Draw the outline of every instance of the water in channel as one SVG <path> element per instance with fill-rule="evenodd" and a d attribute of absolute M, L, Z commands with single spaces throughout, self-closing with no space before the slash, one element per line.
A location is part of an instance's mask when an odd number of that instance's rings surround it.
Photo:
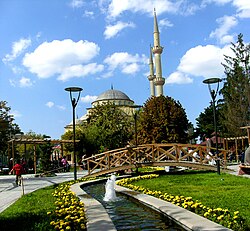
<path fill-rule="evenodd" d="M 161 214 L 139 203 L 135 200 L 131 199 L 125 195 L 117 193 L 117 200 L 113 202 L 108 202 L 104 201 L 105 189 L 105 183 L 99 183 L 83 187 L 83 190 L 101 203 L 104 207 L 109 215 L 115 226 L 117 230 L 122 231 L 137 231 L 141 230 L 150 231 L 158 230 L 175 231 L 182 231 L 186 230 L 171 222 L 168 218 Z"/>

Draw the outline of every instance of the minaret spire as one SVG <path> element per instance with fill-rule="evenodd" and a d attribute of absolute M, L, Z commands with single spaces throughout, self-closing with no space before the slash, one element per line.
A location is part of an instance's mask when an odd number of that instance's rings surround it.
<path fill-rule="evenodd" d="M 151 96 L 155 96 L 155 88 L 153 80 L 155 79 L 154 70 L 154 66 L 152 54 L 152 48 L 150 44 L 150 51 L 149 66 L 150 72 L 148 76 L 148 79 L 150 83 L 150 94 Z"/>
<path fill-rule="evenodd" d="M 163 51 L 163 47 L 160 46 L 160 35 L 157 21 L 156 12 L 154 8 L 154 45 L 152 49 L 155 59 L 155 70 L 156 72 L 154 80 L 153 79 L 154 83 L 156 92 L 156 96 L 164 95 L 163 94 L 163 86 L 165 83 L 165 78 L 162 77 L 161 57 L 161 55 Z"/>
<path fill-rule="evenodd" d="M 160 46 L 160 42 L 159 33 L 158 24 L 156 14 L 155 7 L 154 9 L 154 46 Z"/>

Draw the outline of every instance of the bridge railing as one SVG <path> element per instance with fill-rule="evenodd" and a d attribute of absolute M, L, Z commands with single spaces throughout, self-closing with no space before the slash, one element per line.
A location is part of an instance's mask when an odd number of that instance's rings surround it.
<path fill-rule="evenodd" d="M 110 170 L 113 168 L 115 169 L 128 166 L 134 167 L 138 164 L 147 163 L 163 162 L 167 165 L 171 162 L 175 162 L 182 163 L 186 162 L 191 163 L 195 163 L 201 165 L 213 165 L 219 157 L 220 161 L 220 165 L 224 168 L 226 168 L 227 162 L 227 151 L 223 149 L 218 149 L 219 152 L 217 156 L 213 155 L 211 152 L 215 152 L 214 148 L 208 148 L 204 146 L 185 144 L 177 144 L 147 144 L 136 146 L 128 146 L 125 148 L 118 149 L 105 152 L 95 155 L 85 159 L 87 163 L 88 173 L 91 174 L 95 171 L 105 171 Z"/>

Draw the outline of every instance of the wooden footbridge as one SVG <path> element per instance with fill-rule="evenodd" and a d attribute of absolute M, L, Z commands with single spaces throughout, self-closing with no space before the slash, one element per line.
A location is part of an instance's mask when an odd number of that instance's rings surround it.
<path fill-rule="evenodd" d="M 223 149 L 219 149 L 217 157 L 210 153 L 216 150 L 212 148 L 208 149 L 204 146 L 185 144 L 147 144 L 136 146 L 128 146 L 124 148 L 118 149 L 113 150 L 94 155 L 84 160 L 87 166 L 88 176 L 97 176 L 101 175 L 134 168 L 150 166 L 179 166 L 191 168 L 216 171 L 217 167 L 215 163 L 217 159 L 220 159 L 220 167 L 221 171 L 228 171 L 227 166 L 227 151 Z"/>

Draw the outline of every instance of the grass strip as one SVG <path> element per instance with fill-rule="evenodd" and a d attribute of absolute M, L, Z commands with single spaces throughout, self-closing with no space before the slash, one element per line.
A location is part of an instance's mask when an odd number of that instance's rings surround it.
<path fill-rule="evenodd" d="M 54 230 L 50 223 L 50 219 L 47 214 L 47 211 L 54 210 L 55 208 L 55 199 L 52 194 L 57 186 L 58 185 L 53 185 L 35 191 L 31 193 L 27 194 L 23 196 L 12 205 L 5 210 L 0 214 L 0 230 L 11 230 L 28 231 L 26 230 L 35 231 L 47 231 Z"/>
<path fill-rule="evenodd" d="M 140 180 L 132 183 L 133 185 L 140 186 L 147 189 L 154 191 L 160 191 L 163 193 L 167 193 L 176 196 L 192 197 L 192 199 L 200 201 L 204 205 L 213 208 L 220 208 L 227 209 L 230 211 L 239 211 L 241 215 L 244 219 L 246 224 L 246 230 L 250 230 L 250 209 L 249 211 L 250 203 L 249 197 L 250 185 L 250 181 L 248 178 L 230 175 L 230 174 L 223 173 L 220 175 L 211 172 L 189 171 L 184 173 L 174 174 L 170 174 L 162 175 L 158 178 L 144 180 Z"/>

